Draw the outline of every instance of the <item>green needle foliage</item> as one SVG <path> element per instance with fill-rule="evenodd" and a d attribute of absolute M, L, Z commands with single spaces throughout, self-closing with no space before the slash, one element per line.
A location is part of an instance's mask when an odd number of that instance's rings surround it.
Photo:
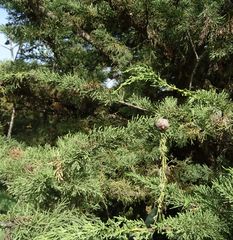
<path fill-rule="evenodd" d="M 233 49 L 233 2 L 226 0 L 207 0 L 203 1 L 173 0 L 84 0 L 80 1 L 66 0 L 14 0 L 10 1 L 0 0 L 0 5 L 9 12 L 8 23 L 0 28 L 8 38 L 20 46 L 14 62 L 0 62 L 0 239 L 31 240 L 160 240 L 232 240 L 233 231 L 233 167 L 232 163 L 233 145 L 232 63 Z"/>

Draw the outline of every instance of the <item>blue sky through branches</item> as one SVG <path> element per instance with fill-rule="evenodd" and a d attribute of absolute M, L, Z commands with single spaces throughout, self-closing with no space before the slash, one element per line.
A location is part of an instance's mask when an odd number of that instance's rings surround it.
<path fill-rule="evenodd" d="M 6 41 L 7 40 L 4 34 L 0 33 L 0 60 L 9 60 L 11 59 L 11 55 L 9 50 L 1 46 L 2 44 L 3 46 Z M 7 22 L 7 12 L 2 8 L 0 8 L 0 25 L 8 23 Z"/>
<path fill-rule="evenodd" d="M 10 50 L 5 48 L 5 43 L 7 39 L 5 35 L 4 34 L 0 32 L 0 61 L 9 60 L 11 60 L 11 55 Z M 0 8 L 0 25 L 6 24 L 8 22 L 7 19 L 8 15 L 4 8 Z M 114 78 L 113 79 L 109 78 L 107 78 L 104 83 L 104 86 L 108 88 L 111 88 L 117 85 L 118 81 Z M 107 71 L 110 72 L 111 70 L 110 66 L 103 71 Z M 17 49 L 18 48 L 14 49 L 14 54 Z"/>

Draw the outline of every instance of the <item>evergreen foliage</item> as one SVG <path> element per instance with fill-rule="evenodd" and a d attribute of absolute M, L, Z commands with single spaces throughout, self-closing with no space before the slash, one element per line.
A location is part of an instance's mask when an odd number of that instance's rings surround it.
<path fill-rule="evenodd" d="M 232 54 L 233 50 L 232 25 L 233 2 L 225 0 L 203 1 L 136 0 L 132 1 L 90 0 L 75 1 L 21 0 L 0 0 L 0 4 L 9 11 L 9 23 L 2 28 L 6 35 L 20 46 L 15 62 L 1 62 L 0 70 L 0 238 L 22 240 L 58 239 L 143 240 L 157 239 L 186 240 L 231 240 L 233 233 L 233 176 L 232 155 L 233 151 Z M 116 86 L 108 88 L 105 81 L 109 78 L 115 80 Z M 168 125 L 164 128 L 159 128 L 157 122 L 162 119 Z M 13 123 L 13 130 L 9 136 L 9 122 Z"/>

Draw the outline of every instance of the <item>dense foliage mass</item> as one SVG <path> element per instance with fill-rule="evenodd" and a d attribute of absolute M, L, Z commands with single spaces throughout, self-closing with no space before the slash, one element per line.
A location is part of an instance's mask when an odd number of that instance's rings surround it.
<path fill-rule="evenodd" d="M 233 143 L 232 63 L 233 59 L 233 2 L 228 0 L 73 0 L 0 0 L 0 5 L 9 12 L 9 21 L 2 29 L 9 39 L 19 46 L 15 61 L 0 63 L 0 239 L 29 240 L 94 240 L 151 240 L 231 240 L 233 233 Z"/>

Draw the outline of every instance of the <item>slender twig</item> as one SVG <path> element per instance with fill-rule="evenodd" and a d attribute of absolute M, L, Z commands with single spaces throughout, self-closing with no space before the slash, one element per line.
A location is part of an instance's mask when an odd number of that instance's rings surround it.
<path fill-rule="evenodd" d="M 192 89 L 193 79 L 196 73 L 197 68 L 199 64 L 199 60 L 200 59 L 196 60 L 196 62 L 194 66 L 193 70 L 190 77 L 189 88 L 190 91 Z"/>
<path fill-rule="evenodd" d="M 193 49 L 196 59 L 197 61 L 199 59 L 199 55 L 197 53 L 194 43 L 192 39 L 189 31 L 188 32 L 188 36 Z"/>
<path fill-rule="evenodd" d="M 196 48 L 192 39 L 189 30 L 188 33 L 187 31 L 188 35 L 192 48 L 196 58 L 196 62 L 194 66 L 193 70 L 190 77 L 189 88 L 189 90 L 191 90 L 193 82 L 194 77 L 196 73 L 197 68 L 199 64 L 200 58 L 198 54 L 197 53 Z"/>
<path fill-rule="evenodd" d="M 197 59 L 192 72 L 190 77 L 189 90 L 191 90 L 194 77 L 196 73 L 196 72 L 201 60 L 206 52 L 205 50 L 199 57 L 198 59 Z"/>
<path fill-rule="evenodd" d="M 149 112 L 149 110 L 136 105 L 134 105 L 130 103 L 122 101 L 118 101 L 119 103 L 133 108 L 143 111 L 145 111 Z"/>

